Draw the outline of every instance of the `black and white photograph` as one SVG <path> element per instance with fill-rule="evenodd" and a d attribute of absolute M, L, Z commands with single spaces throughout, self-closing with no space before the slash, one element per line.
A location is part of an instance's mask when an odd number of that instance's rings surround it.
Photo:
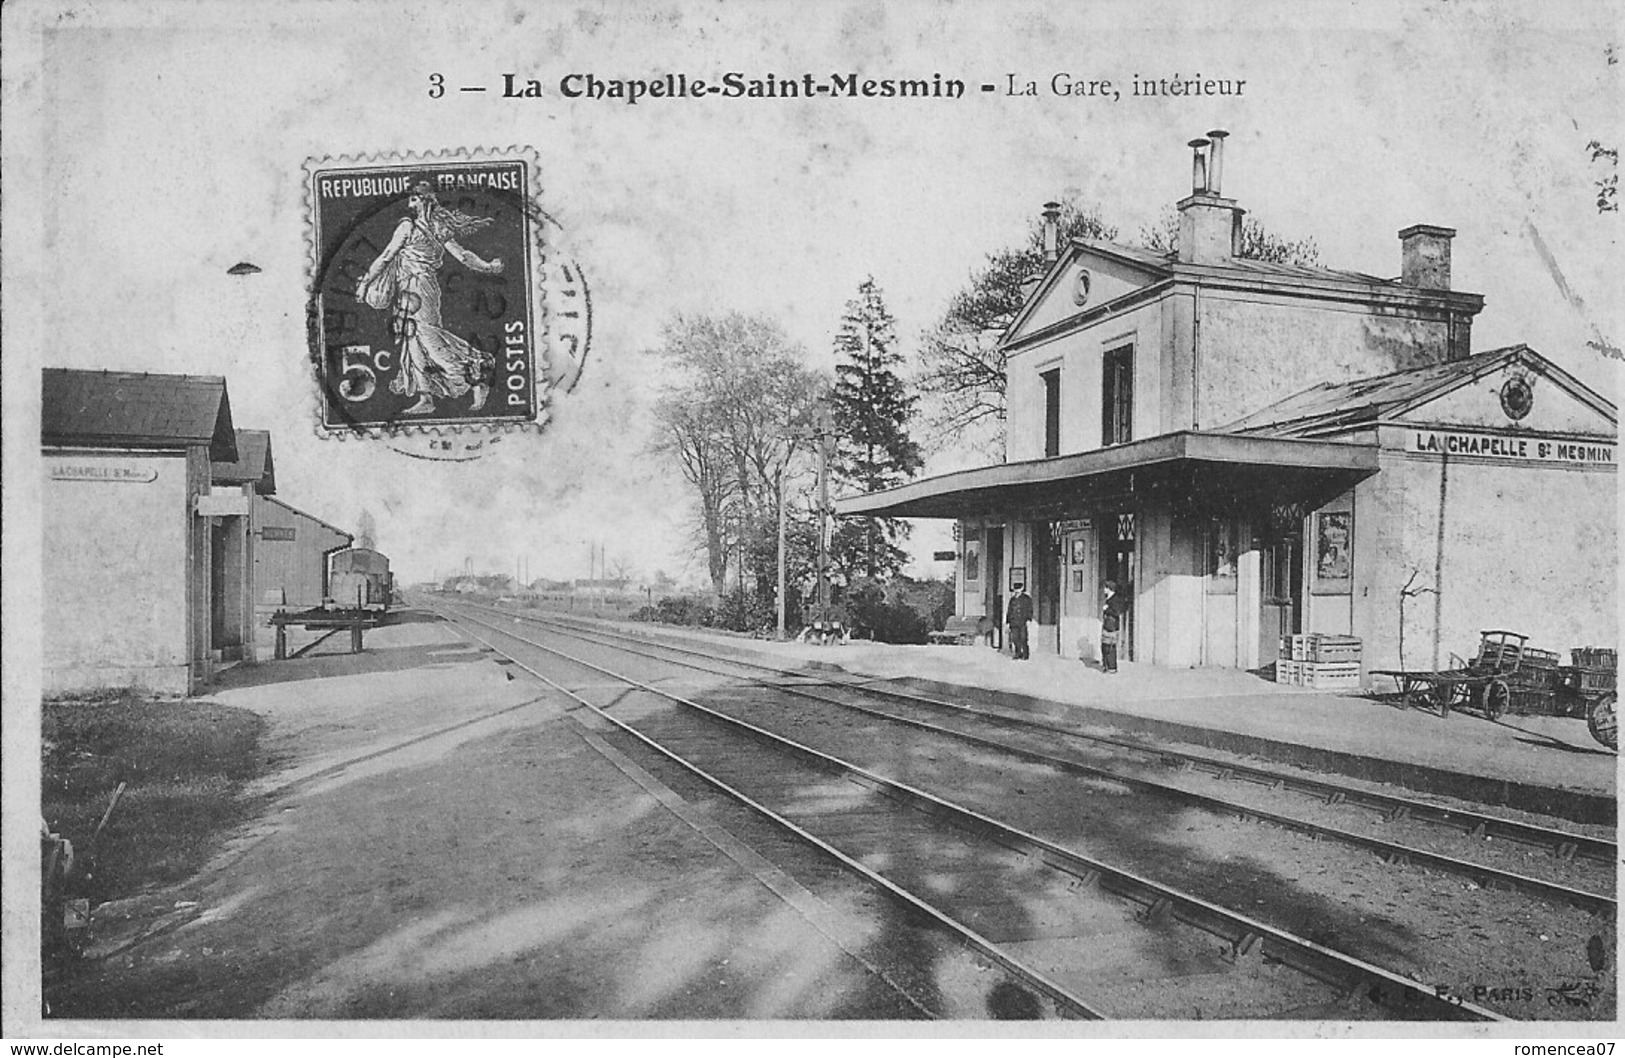
<path fill-rule="evenodd" d="M 129 1055 L 235 1053 L 276 1039 L 376 1053 L 405 1043 L 653 1038 L 799 1041 L 1052 1040 L 1145 1054 L 1174 1042 L 1489 1044 L 1497 1054 L 1611 1054 L 1617 1022 L 1620 252 L 1621 12 L 1612 2 L 855 0 L 469 0 L 28 0 L 3 7 L 3 182 L 4 1037 L 21 1045 L 130 1044 Z"/>

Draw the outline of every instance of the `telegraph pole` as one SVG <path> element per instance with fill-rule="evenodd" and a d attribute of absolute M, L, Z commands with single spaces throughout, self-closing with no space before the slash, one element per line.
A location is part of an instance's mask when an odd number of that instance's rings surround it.
<path fill-rule="evenodd" d="M 777 639 L 782 642 L 786 637 L 786 521 L 784 489 L 785 464 L 778 467 L 777 482 L 778 523 L 777 576 Z"/>
<path fill-rule="evenodd" d="M 828 404 L 821 403 L 818 412 L 817 448 L 818 460 L 819 530 L 818 559 L 818 591 L 819 621 L 827 623 L 830 604 L 829 555 L 829 473 L 830 445 L 835 435 Z"/>

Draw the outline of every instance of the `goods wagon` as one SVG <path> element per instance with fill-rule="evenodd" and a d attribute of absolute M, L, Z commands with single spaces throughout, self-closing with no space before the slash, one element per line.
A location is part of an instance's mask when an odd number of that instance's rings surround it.
<path fill-rule="evenodd" d="M 343 609 L 357 608 L 381 612 L 387 611 L 393 598 L 393 584 L 388 558 L 379 552 L 365 548 L 348 548 L 334 553 L 330 558 L 328 585 L 328 606 Z"/>

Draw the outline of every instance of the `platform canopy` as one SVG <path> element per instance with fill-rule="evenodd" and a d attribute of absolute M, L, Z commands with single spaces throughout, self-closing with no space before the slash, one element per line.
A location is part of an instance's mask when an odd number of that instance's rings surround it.
<path fill-rule="evenodd" d="M 1315 497 L 1329 498 L 1379 470 L 1376 442 L 1333 442 L 1186 431 L 1072 455 L 965 470 L 916 481 L 888 490 L 835 500 L 837 515 L 933 518 L 1064 516 L 1131 499 L 1139 503 L 1218 510 L 1240 505 L 1302 502 Z"/>

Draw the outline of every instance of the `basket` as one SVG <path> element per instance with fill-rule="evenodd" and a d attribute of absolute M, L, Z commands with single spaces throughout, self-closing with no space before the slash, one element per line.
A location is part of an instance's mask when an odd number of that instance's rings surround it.
<path fill-rule="evenodd" d="M 1597 669 L 1577 668 L 1575 671 L 1578 678 L 1578 689 L 1581 694 L 1593 696 L 1605 692 L 1614 691 L 1616 687 L 1616 672 L 1611 669 Z"/>
<path fill-rule="evenodd" d="M 1579 668 L 1617 670 L 1617 651 L 1613 649 L 1590 647 L 1576 647 L 1571 650 L 1573 665 Z"/>

